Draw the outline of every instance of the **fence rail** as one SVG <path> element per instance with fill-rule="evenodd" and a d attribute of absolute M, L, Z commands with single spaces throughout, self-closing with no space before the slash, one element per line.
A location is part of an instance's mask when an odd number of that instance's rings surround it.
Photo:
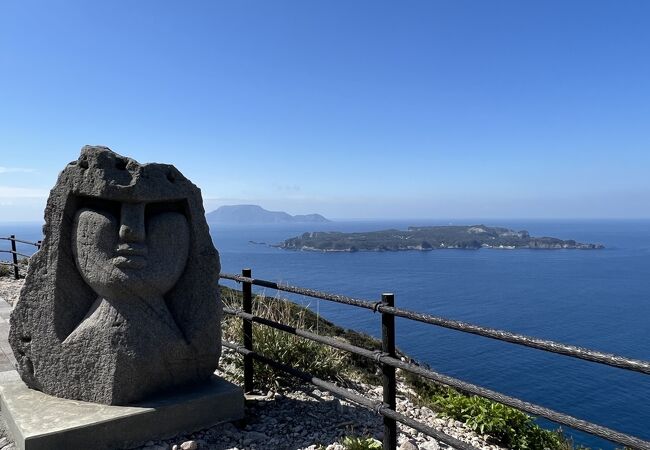
<path fill-rule="evenodd" d="M 0 237 L 0 240 L 10 241 L 11 250 L 0 250 L 0 253 L 8 253 L 12 255 L 12 262 L 0 261 L 0 264 L 6 266 L 12 266 L 13 270 L 13 274 L 15 279 L 20 279 L 20 265 L 18 260 L 18 256 L 25 258 L 30 258 L 31 256 L 17 251 L 16 243 L 19 243 L 28 245 L 32 245 L 40 249 L 41 245 L 41 241 L 33 242 L 23 240 L 15 238 L 15 235 L 11 235 L 8 237 Z"/>
<path fill-rule="evenodd" d="M 650 374 L 650 361 L 638 360 L 555 342 L 415 312 L 395 307 L 393 294 L 383 294 L 381 301 L 376 302 L 253 278 L 250 269 L 244 269 L 241 275 L 223 273 L 219 277 L 242 283 L 243 300 L 242 309 L 224 308 L 224 313 L 242 318 L 245 345 L 224 342 L 224 346 L 232 349 L 244 355 L 245 361 L 244 367 L 245 391 L 252 390 L 254 378 L 252 360 L 256 359 L 325 389 L 337 396 L 349 400 L 373 410 L 382 416 L 384 421 L 384 449 L 393 450 L 397 447 L 396 422 L 400 422 L 419 431 L 454 447 L 465 450 L 474 448 L 395 411 L 396 392 L 395 387 L 395 369 L 399 368 L 430 380 L 513 407 L 517 409 L 622 445 L 634 449 L 650 450 L 650 442 L 645 440 L 538 405 L 447 376 L 410 362 L 404 362 L 396 357 L 394 348 L 395 336 L 394 318 L 399 317 L 537 349 L 645 374 Z M 253 322 L 289 333 L 373 360 L 381 365 L 383 377 L 383 403 L 374 402 L 327 382 L 254 352 L 254 343 L 252 337 L 252 326 Z M 382 351 L 372 351 L 329 337 L 319 335 L 257 316 L 252 314 L 252 289 L 254 285 L 359 307 L 381 313 L 382 335 Z"/>
<path fill-rule="evenodd" d="M 497 329 L 480 326 L 385 305 L 380 302 L 375 302 L 298 287 L 282 283 L 278 283 L 232 274 L 220 274 L 222 278 L 287 292 L 313 297 L 381 312 L 446 328 L 525 346 L 611 366 L 644 373 L 650 375 L 650 362 L 628 358 L 547 340 L 540 339 Z"/>

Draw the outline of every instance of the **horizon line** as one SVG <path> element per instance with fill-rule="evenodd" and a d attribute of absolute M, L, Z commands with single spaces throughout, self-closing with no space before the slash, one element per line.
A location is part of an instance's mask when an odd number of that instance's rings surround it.
<path fill-rule="evenodd" d="M 639 216 L 635 217 L 437 217 L 406 217 L 402 218 L 388 217 L 340 217 L 326 218 L 331 222 L 397 222 L 420 221 L 473 221 L 476 223 L 483 221 L 539 221 L 543 222 L 554 221 L 588 222 L 595 221 L 650 221 L 650 216 Z M 45 220 L 0 220 L 0 225 L 19 224 L 44 224 Z M 285 223 L 253 223 L 250 225 L 289 225 L 325 223 L 327 222 L 289 222 Z M 246 224 L 219 222 L 209 222 L 209 223 L 225 225 L 246 226 Z"/>

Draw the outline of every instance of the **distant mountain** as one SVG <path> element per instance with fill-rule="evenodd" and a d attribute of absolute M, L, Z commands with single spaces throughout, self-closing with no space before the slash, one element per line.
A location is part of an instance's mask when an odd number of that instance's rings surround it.
<path fill-rule="evenodd" d="M 318 223 L 329 222 L 329 220 L 319 214 L 297 215 L 293 216 L 285 212 L 277 211 L 268 211 L 257 205 L 232 205 L 221 207 L 205 215 L 209 223 L 221 223 L 245 225 L 248 224 L 270 224 L 293 223 Z"/>

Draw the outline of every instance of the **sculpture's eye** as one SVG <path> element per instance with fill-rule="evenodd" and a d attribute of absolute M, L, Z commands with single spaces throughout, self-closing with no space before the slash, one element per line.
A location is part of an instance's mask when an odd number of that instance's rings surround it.
<path fill-rule="evenodd" d="M 121 203 L 117 201 L 111 200 L 95 197 L 83 197 L 79 197 L 78 205 L 77 209 L 87 208 L 95 211 L 107 213 L 111 214 L 119 223 L 121 215 Z"/>
<path fill-rule="evenodd" d="M 149 219 L 157 215 L 162 213 L 173 212 L 179 213 L 188 218 L 187 209 L 187 205 L 185 200 L 180 200 L 178 201 L 154 202 L 146 203 L 145 210 L 145 222 L 148 223 Z"/>

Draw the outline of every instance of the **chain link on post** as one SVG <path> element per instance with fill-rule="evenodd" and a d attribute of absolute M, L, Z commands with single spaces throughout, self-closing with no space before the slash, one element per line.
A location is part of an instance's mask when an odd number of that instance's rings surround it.
<path fill-rule="evenodd" d="M 15 235 L 11 235 L 10 237 L 12 254 L 14 277 L 16 280 L 19 279 L 19 274 L 18 259 L 17 250 L 16 246 Z"/>
<path fill-rule="evenodd" d="M 394 411 L 396 410 L 396 377 L 395 368 L 382 362 L 383 394 L 383 402 L 385 406 Z M 395 315 L 382 312 L 382 351 L 389 356 L 395 357 Z M 396 450 L 397 446 L 397 424 L 395 420 L 384 416 L 383 419 L 384 426 L 383 445 L 383 450 Z M 381 305 L 394 307 L 394 294 L 388 293 L 383 293 Z"/>
<path fill-rule="evenodd" d="M 253 359 L 252 355 L 244 355 L 244 392 L 248 393 L 253 390 Z M 248 282 L 242 282 L 242 308 L 244 312 L 251 314 L 252 312 L 252 284 Z M 242 319 L 244 346 L 247 350 L 253 351 L 253 342 L 252 321 L 249 319 Z M 252 278 L 252 269 L 243 269 L 242 272 L 243 277 Z"/>

